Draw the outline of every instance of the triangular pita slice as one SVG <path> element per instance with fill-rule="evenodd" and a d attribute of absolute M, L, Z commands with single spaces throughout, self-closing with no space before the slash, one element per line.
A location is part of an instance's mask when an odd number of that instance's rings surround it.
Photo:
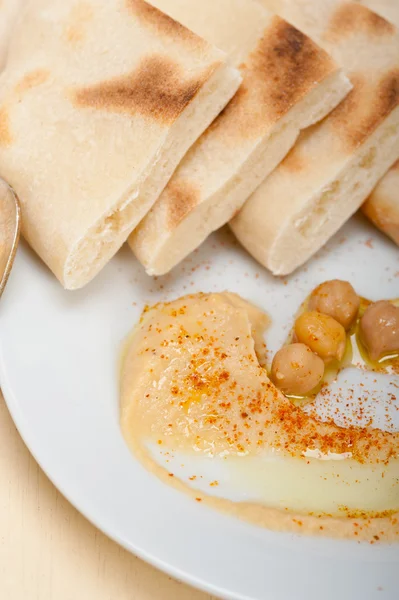
<path fill-rule="evenodd" d="M 376 186 L 366 202 L 362 207 L 364 214 L 384 233 L 388 236 L 399 246 L 399 160 L 394 165 Z M 361 0 L 361 3 L 373 10 L 391 22 L 399 29 L 399 2 L 396 0 Z"/>
<path fill-rule="evenodd" d="M 297 29 L 252 0 L 151 0 L 154 4 L 197 33 L 229 53 L 241 71 L 244 80 L 240 90 L 222 113 L 186 155 L 158 201 L 129 239 L 130 246 L 149 274 L 158 275 L 166 273 L 202 243 L 209 234 L 229 221 L 259 184 L 278 164 L 294 144 L 300 130 L 318 121 L 334 108 L 350 89 L 349 81 L 328 54 Z"/>
<path fill-rule="evenodd" d="M 36 0 L 29 5 L 13 37 L 8 64 L 0 82 L 0 173 L 16 190 L 21 200 L 23 215 L 23 233 L 28 242 L 55 274 L 66 288 L 76 289 L 90 281 L 118 250 L 132 230 L 152 206 L 187 150 L 212 121 L 235 93 L 241 81 L 238 71 L 230 66 L 224 53 L 143 0 Z"/>
<path fill-rule="evenodd" d="M 253 194 L 237 217 L 232 221 L 231 226 L 238 239 L 259 262 L 276 274 L 288 274 L 301 265 L 329 239 L 362 204 L 378 181 L 399 156 L 399 34 L 392 24 L 360 4 L 338 0 L 263 0 L 262 4 L 269 6 L 320 43 L 345 69 L 354 85 L 353 89 L 341 104 L 323 121 L 304 132 L 293 149 L 279 166 Z"/>

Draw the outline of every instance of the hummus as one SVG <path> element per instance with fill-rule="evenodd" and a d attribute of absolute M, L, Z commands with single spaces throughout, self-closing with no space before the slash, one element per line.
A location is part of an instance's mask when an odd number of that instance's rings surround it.
<path fill-rule="evenodd" d="M 369 427 L 339 427 L 331 421 L 323 422 L 294 405 L 271 382 L 263 365 L 265 353 L 263 334 L 269 320 L 263 312 L 232 293 L 189 295 L 170 303 L 160 304 L 145 310 L 139 324 L 128 341 L 121 373 L 121 423 L 123 434 L 136 455 L 165 481 L 193 495 L 196 499 L 255 523 L 276 529 L 312 532 L 371 540 L 399 538 L 399 433 L 383 431 Z M 261 473 L 270 492 L 265 503 L 255 504 L 236 502 L 198 492 L 176 477 L 169 477 L 168 472 L 153 459 L 147 448 L 148 441 L 174 450 L 239 461 L 245 470 L 245 461 L 264 459 L 269 466 Z M 321 464 L 324 472 L 330 473 L 330 484 L 321 486 Z M 294 483 L 297 473 L 301 474 L 301 497 Z M 281 507 L 281 497 L 286 498 L 286 505 Z M 336 484 L 341 477 L 345 485 Z"/>

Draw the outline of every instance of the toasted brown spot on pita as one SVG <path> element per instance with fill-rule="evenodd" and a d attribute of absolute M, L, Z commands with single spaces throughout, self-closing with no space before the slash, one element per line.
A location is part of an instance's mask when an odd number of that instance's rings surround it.
<path fill-rule="evenodd" d="M 298 144 L 294 146 L 291 150 L 286 156 L 280 164 L 280 167 L 290 172 L 296 173 L 301 171 L 305 168 L 307 164 L 305 158 L 301 155 Z"/>
<path fill-rule="evenodd" d="M 397 160 L 393 165 L 391 168 L 393 170 L 398 170 L 399 172 L 399 160 Z"/>
<path fill-rule="evenodd" d="M 330 115 L 330 122 L 333 128 L 337 130 L 349 148 L 355 148 L 363 143 L 399 104 L 399 69 L 395 69 L 384 74 L 377 83 L 363 75 L 355 74 L 351 76 L 353 88 L 348 95 Z"/>
<path fill-rule="evenodd" d="M 396 27 L 379 15 L 364 6 L 352 2 L 350 3 L 344 3 L 336 10 L 331 19 L 328 29 L 325 34 L 326 39 L 337 40 L 345 38 L 352 35 L 357 35 L 361 32 L 369 36 L 388 36 L 396 34 Z"/>
<path fill-rule="evenodd" d="M 151 118 L 163 124 L 171 124 L 192 100 L 210 75 L 216 65 L 207 69 L 197 76 L 190 79 L 184 79 L 185 75 L 178 63 L 172 61 L 160 55 L 153 55 L 144 58 L 139 66 L 133 73 L 88 87 L 77 90 L 73 95 L 74 102 L 78 107 L 122 113 L 139 114 Z"/>
<path fill-rule="evenodd" d="M 12 136 L 10 128 L 9 114 L 7 109 L 4 107 L 0 107 L 0 146 L 9 146 L 12 142 Z"/>
<path fill-rule="evenodd" d="M 152 27 L 158 34 L 172 37 L 176 41 L 188 42 L 197 46 L 208 46 L 207 42 L 180 23 L 165 13 L 143 0 L 126 0 L 127 7 L 131 11 L 148 27 Z"/>
<path fill-rule="evenodd" d="M 256 137 L 260 135 L 285 114 L 312 89 L 337 67 L 328 54 L 315 45 L 311 39 L 283 20 L 276 16 L 253 52 L 240 68 L 243 78 L 243 82 L 237 93 L 218 118 L 210 131 L 219 128 L 226 135 L 244 138 Z"/>
<path fill-rule="evenodd" d="M 84 40 L 86 32 L 87 25 L 94 16 L 94 10 L 92 5 L 87 2 L 82 2 L 72 7 L 69 20 L 65 27 L 64 36 L 67 42 L 72 44 L 76 44 Z"/>
<path fill-rule="evenodd" d="M 276 119 L 283 115 L 321 81 L 337 67 L 328 54 L 319 48 L 311 39 L 289 24 L 278 17 L 275 17 L 270 27 L 260 42 L 258 47 L 250 58 L 250 74 L 257 85 L 260 98 L 269 113 Z"/>
<path fill-rule="evenodd" d="M 219 115 L 208 128 L 202 136 L 216 135 L 242 138 L 251 137 L 258 133 L 258 128 L 250 130 L 247 124 L 251 119 L 250 111 L 253 109 L 252 105 L 251 94 L 245 79 L 232 99 L 219 114 Z"/>
<path fill-rule="evenodd" d="M 25 74 L 24 77 L 15 85 L 15 92 L 18 94 L 22 94 L 46 82 L 50 75 L 50 71 L 43 69 L 38 69 Z"/>
<path fill-rule="evenodd" d="M 163 201 L 167 202 L 168 220 L 168 226 L 170 230 L 175 229 L 179 224 L 190 212 L 198 203 L 200 196 L 199 190 L 189 181 L 181 177 L 180 179 L 172 180 L 163 192 Z"/>

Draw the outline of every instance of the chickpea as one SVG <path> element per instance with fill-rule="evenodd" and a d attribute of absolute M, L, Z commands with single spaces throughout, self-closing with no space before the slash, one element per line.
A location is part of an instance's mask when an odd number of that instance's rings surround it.
<path fill-rule="evenodd" d="M 310 349 L 321 357 L 326 363 L 336 358 L 339 362 L 344 355 L 346 344 L 346 334 L 343 326 L 330 316 L 314 311 L 304 312 L 296 321 L 294 328 L 297 341 L 306 344 Z"/>
<path fill-rule="evenodd" d="M 372 360 L 378 360 L 385 355 L 399 353 L 399 308 L 388 301 L 379 301 L 369 306 L 360 321 L 359 328 L 359 332 L 360 338 L 367 350 Z"/>
<path fill-rule="evenodd" d="M 319 312 L 330 316 L 340 323 L 347 331 L 356 319 L 360 305 L 360 299 L 350 283 L 342 280 L 332 280 L 323 283 L 316 288 L 310 296 L 309 305 L 310 310 Z"/>
<path fill-rule="evenodd" d="M 323 360 L 311 351 L 305 344 L 299 343 L 295 343 L 284 347 L 277 352 L 273 360 L 272 366 L 271 377 L 275 385 L 284 393 L 290 395 L 304 396 L 313 390 L 319 384 L 323 377 L 324 373 L 324 364 Z"/>

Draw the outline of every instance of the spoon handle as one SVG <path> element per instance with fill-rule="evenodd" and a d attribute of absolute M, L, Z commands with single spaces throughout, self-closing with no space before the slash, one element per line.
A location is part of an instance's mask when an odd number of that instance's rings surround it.
<path fill-rule="evenodd" d="M 0 298 L 4 290 L 14 262 L 20 235 L 21 225 L 21 210 L 19 201 L 15 192 L 4 180 L 0 179 Z"/>

